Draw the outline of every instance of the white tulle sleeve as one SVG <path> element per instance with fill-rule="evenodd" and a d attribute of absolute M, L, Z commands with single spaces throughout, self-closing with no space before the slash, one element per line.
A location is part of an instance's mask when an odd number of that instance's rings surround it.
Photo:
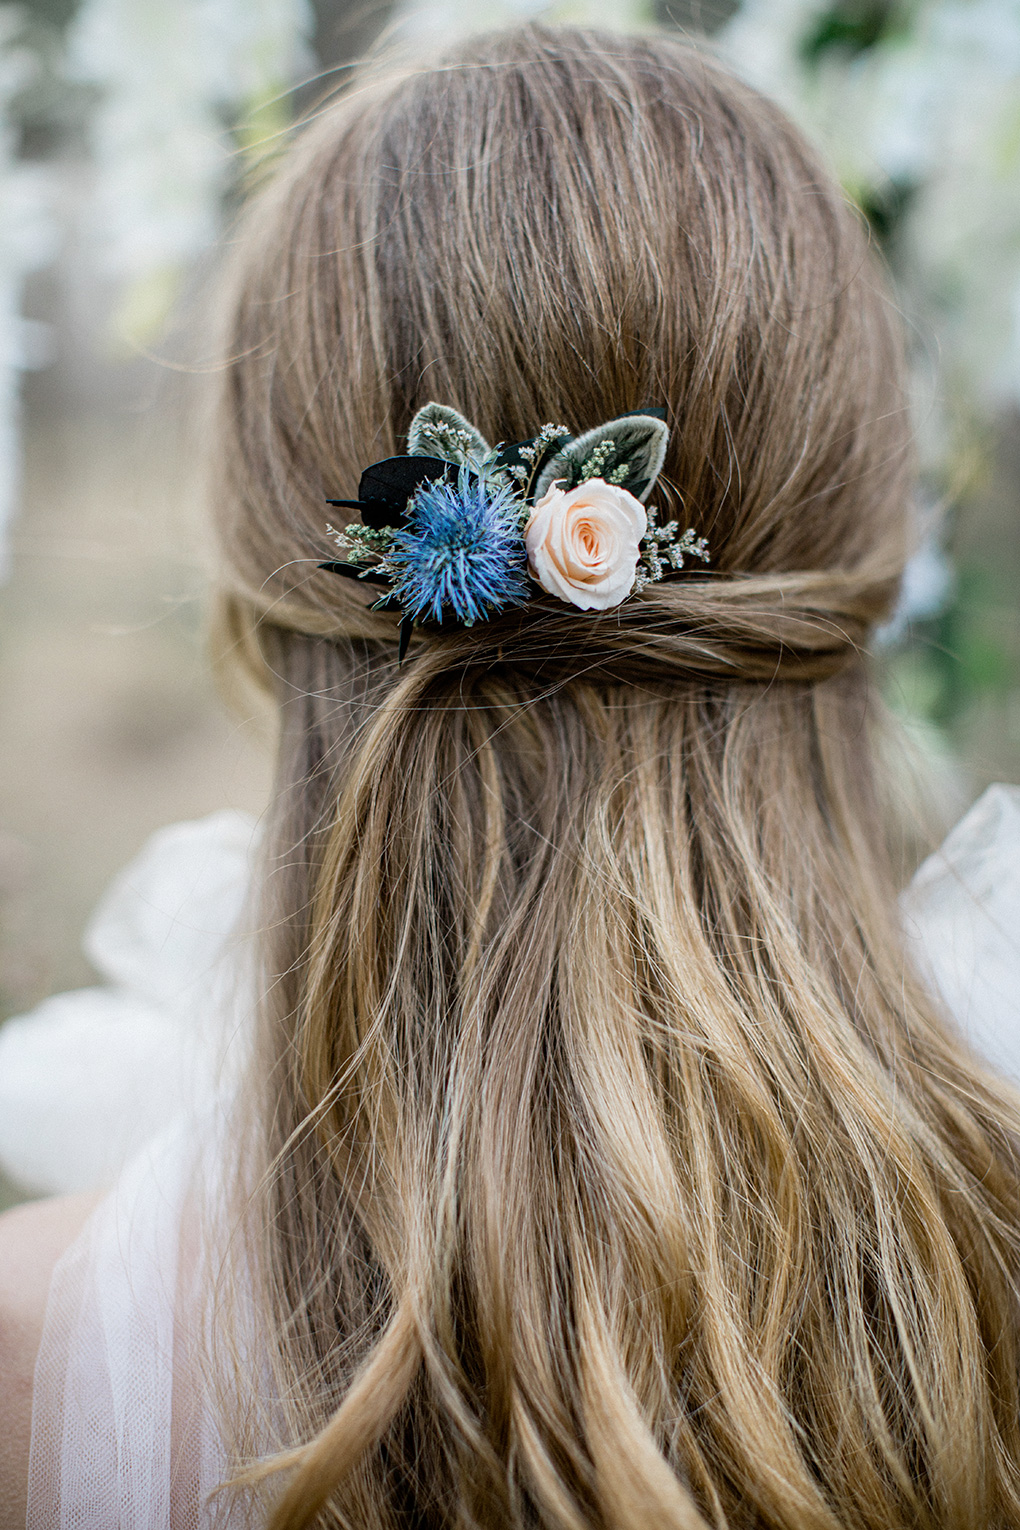
<path fill-rule="evenodd" d="M 95 987 L 57 995 L 0 1028 L 0 1168 L 32 1193 L 72 1193 L 107 1188 L 133 1153 L 186 1110 L 199 1109 L 241 1062 L 251 1005 L 243 975 L 243 944 L 236 933 L 249 885 L 257 835 L 252 818 L 226 810 L 197 821 L 172 825 L 155 834 L 104 895 L 85 932 L 84 950 L 105 982 Z"/>
<path fill-rule="evenodd" d="M 940 849 L 922 865 L 902 899 L 906 935 L 919 964 L 974 1047 L 1002 1072 L 1020 1083 L 1020 786 L 997 785 L 989 788 L 952 831 Z"/>
<path fill-rule="evenodd" d="M 217 1125 L 208 1113 L 202 1123 L 188 1122 L 155 1140 L 128 1168 L 54 1271 L 35 1377 L 27 1530 L 199 1530 L 226 1523 L 223 1501 L 212 1494 L 224 1472 L 215 1419 L 198 1362 L 211 1283 L 209 1213 L 216 1200 L 210 1183 L 219 1150 Z"/>

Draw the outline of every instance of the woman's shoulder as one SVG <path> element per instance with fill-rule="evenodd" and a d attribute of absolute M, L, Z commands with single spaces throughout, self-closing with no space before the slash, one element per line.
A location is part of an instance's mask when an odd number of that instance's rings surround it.
<path fill-rule="evenodd" d="M 52 1198 L 16 1207 L 0 1215 L 0 1530 L 20 1530 L 25 1521 L 34 1364 L 40 1343 L 51 1277 L 56 1263 L 77 1237 L 98 1199 L 93 1195 Z"/>

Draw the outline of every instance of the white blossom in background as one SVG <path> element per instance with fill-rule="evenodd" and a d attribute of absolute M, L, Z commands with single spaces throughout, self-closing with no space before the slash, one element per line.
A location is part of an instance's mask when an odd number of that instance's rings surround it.
<path fill-rule="evenodd" d="M 907 311 L 942 374 L 955 408 L 987 419 L 1003 404 L 1020 405 L 1020 5 L 1017 0 L 918 0 L 903 27 L 851 59 L 827 51 L 815 64 L 805 64 L 801 48 L 829 7 L 818 0 L 745 0 L 722 38 L 723 51 L 748 79 L 779 100 L 826 148 L 843 182 L 853 194 L 894 184 L 914 186 L 896 250 L 897 275 Z M 927 432 L 929 451 L 936 456 L 947 434 L 936 424 Z"/>
<path fill-rule="evenodd" d="M 902 26 L 854 57 L 827 49 L 815 62 L 806 62 L 802 48 L 830 7 L 824 0 L 744 0 L 721 40 L 724 53 L 748 79 L 781 102 L 826 149 L 843 183 L 855 197 L 898 186 L 911 188 L 896 236 L 894 261 L 900 301 L 914 330 L 914 406 L 921 459 L 934 481 L 948 487 L 959 474 L 975 426 L 990 423 L 1003 406 L 1020 407 L 1020 3 L 1016 0 L 918 0 Z M 911 621 L 936 614 L 953 593 L 952 571 L 940 546 L 941 527 L 938 515 L 928 517 L 922 544 L 906 569 L 898 611 L 881 636 L 888 642 L 901 638 Z"/>
<path fill-rule="evenodd" d="M 308 0 L 85 0 L 68 36 L 68 69 L 71 76 L 99 87 L 100 96 L 93 122 L 93 148 L 97 177 L 95 203 L 98 241 L 107 272 L 121 283 L 126 296 L 118 324 L 126 340 L 147 339 L 165 317 L 183 271 L 215 241 L 235 147 L 228 125 L 282 97 L 308 65 L 313 16 Z"/>
<path fill-rule="evenodd" d="M 623 31 L 634 31 L 650 26 L 654 20 L 652 0 L 398 0 L 390 30 L 395 41 L 413 46 L 434 47 L 481 30 L 533 20 L 557 24 L 576 24 Z"/>
<path fill-rule="evenodd" d="M 955 589 L 954 571 L 941 544 L 941 521 L 936 511 L 931 510 L 926 514 L 922 511 L 919 518 L 926 529 L 916 550 L 906 563 L 896 606 L 889 620 L 875 631 L 872 642 L 880 649 L 896 646 L 906 635 L 912 623 L 938 616 L 950 601 Z"/>
<path fill-rule="evenodd" d="M 18 7 L 0 6 L 0 580 L 6 579 L 9 569 L 9 529 L 17 507 L 20 485 L 19 395 L 21 371 L 42 364 L 48 335 L 46 326 L 25 320 L 21 313 L 24 282 L 28 273 L 46 263 L 55 253 L 57 241 L 52 181 L 46 168 L 20 162 L 16 156 L 16 134 L 10 121 L 10 102 L 28 80 L 35 67 L 34 59 L 16 44 L 22 20 Z"/>

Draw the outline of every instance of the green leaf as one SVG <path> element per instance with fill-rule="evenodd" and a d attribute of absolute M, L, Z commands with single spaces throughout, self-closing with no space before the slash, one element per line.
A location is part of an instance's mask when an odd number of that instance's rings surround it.
<path fill-rule="evenodd" d="M 540 473 L 534 491 L 534 499 L 539 499 L 555 481 L 566 480 L 568 489 L 595 476 L 617 484 L 643 501 L 647 498 L 662 467 L 669 438 L 669 428 L 663 421 L 648 415 L 629 415 L 600 425 L 569 442 L 549 460 Z"/>
<path fill-rule="evenodd" d="M 491 448 L 481 433 L 454 408 L 430 401 L 415 414 L 408 433 L 407 454 L 411 456 L 430 456 L 476 469 L 491 453 Z"/>
<path fill-rule="evenodd" d="M 800 42 L 799 53 L 803 63 L 815 67 L 827 55 L 835 53 L 851 60 L 888 40 L 902 22 L 898 14 L 900 8 L 891 0 L 838 0 L 835 4 L 817 16 L 809 30 Z"/>

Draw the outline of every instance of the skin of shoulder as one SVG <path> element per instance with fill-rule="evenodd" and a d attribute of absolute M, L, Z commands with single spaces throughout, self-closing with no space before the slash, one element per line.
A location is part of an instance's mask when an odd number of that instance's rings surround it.
<path fill-rule="evenodd" d="M 34 1365 L 40 1342 L 51 1277 L 56 1262 L 75 1239 L 100 1197 L 91 1195 L 54 1198 L 18 1206 L 0 1215 L 0 1530 L 22 1530 L 25 1524 Z"/>

